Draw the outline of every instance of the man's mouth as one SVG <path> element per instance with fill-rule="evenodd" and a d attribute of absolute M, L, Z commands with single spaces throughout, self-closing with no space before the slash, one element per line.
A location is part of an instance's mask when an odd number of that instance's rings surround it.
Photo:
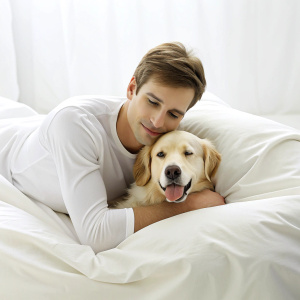
<path fill-rule="evenodd" d="M 142 124 L 143 127 L 148 134 L 152 136 L 158 136 L 162 134 L 163 133 L 159 132 L 153 131 L 148 128 Z"/>
<path fill-rule="evenodd" d="M 166 199 L 169 202 L 173 202 L 177 203 L 182 202 L 186 199 L 187 195 L 187 191 L 190 189 L 192 180 L 192 178 L 186 186 L 184 186 L 178 185 L 174 183 L 171 184 L 165 187 L 164 187 L 159 183 L 160 186 L 165 193 Z"/>

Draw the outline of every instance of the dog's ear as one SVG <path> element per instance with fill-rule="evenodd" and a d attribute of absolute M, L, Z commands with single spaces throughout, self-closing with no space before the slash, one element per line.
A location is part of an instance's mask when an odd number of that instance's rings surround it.
<path fill-rule="evenodd" d="M 143 186 L 147 184 L 151 177 L 151 151 L 152 147 L 150 146 L 144 146 L 140 151 L 137 156 L 133 169 L 133 173 L 136 183 L 137 186 Z"/>
<path fill-rule="evenodd" d="M 216 173 L 218 168 L 221 161 L 221 156 L 220 154 L 209 140 L 205 139 L 201 140 L 202 149 L 203 147 L 204 159 L 205 175 L 208 180 L 211 181 L 211 179 L 215 174 Z"/>

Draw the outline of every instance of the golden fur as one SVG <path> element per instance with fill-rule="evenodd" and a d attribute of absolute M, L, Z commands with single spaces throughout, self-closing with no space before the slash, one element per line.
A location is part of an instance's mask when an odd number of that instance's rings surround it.
<path fill-rule="evenodd" d="M 207 189 L 215 190 L 211 179 L 217 170 L 221 160 L 221 157 L 211 142 L 206 139 L 201 139 L 190 133 L 182 131 L 172 131 L 162 136 L 151 146 L 146 146 L 142 148 L 137 157 L 133 170 L 134 174 L 135 182 L 128 191 L 128 196 L 123 200 L 117 203 L 115 207 L 120 208 L 150 205 L 160 203 L 166 200 L 170 202 L 181 202 L 185 200 L 186 196 L 190 193 Z M 182 195 L 178 200 L 174 195 L 182 193 Z M 167 195 L 172 200 L 167 199 Z"/>

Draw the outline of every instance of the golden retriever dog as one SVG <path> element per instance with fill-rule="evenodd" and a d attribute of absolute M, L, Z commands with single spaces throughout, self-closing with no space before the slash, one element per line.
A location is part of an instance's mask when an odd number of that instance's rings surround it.
<path fill-rule="evenodd" d="M 165 201 L 177 203 L 184 201 L 189 193 L 208 189 L 215 190 L 211 179 L 217 170 L 221 160 L 221 156 L 209 140 L 205 139 L 201 139 L 190 133 L 183 131 L 172 131 L 162 136 L 151 146 L 147 146 L 143 147 L 137 156 L 133 171 L 135 182 L 128 191 L 128 195 L 116 204 L 114 208 L 124 208 L 157 204 Z"/>

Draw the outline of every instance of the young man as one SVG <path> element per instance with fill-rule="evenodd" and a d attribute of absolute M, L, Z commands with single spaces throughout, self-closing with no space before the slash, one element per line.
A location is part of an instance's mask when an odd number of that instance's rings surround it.
<path fill-rule="evenodd" d="M 89 244 L 96 253 L 116 246 L 128 236 L 146 226 L 163 219 L 182 213 L 197 209 L 224 204 L 224 199 L 218 194 L 207 190 L 189 195 L 186 201 L 178 204 L 167 203 L 146 207 L 139 207 L 132 209 L 108 209 L 108 202 L 122 196 L 133 181 L 132 169 L 137 152 L 145 145 L 152 145 L 160 135 L 177 128 L 185 113 L 201 98 L 206 85 L 203 68 L 200 60 L 188 53 L 181 43 L 167 43 L 159 46 L 149 51 L 144 57 L 137 68 L 128 86 L 126 99 L 84 96 L 71 98 L 65 101 L 43 118 L 26 118 L 26 126 L 22 124 L 15 125 L 15 134 L 8 138 L 3 135 L 1 141 L 6 143 L 0 147 L 0 172 L 25 194 L 33 199 L 43 202 L 54 210 L 69 214 L 81 244 Z"/>

